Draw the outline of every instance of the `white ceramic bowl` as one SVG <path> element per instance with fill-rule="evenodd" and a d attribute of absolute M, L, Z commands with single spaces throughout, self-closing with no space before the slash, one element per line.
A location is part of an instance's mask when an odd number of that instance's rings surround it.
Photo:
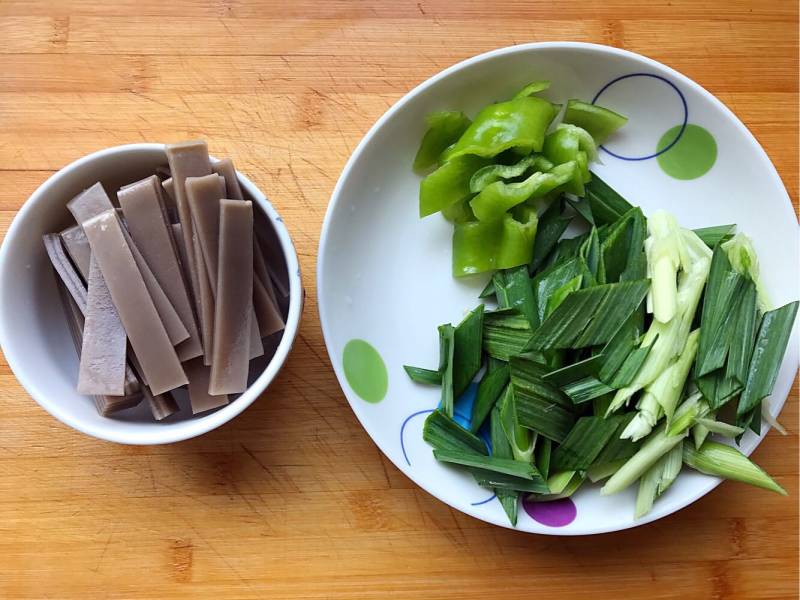
<path fill-rule="evenodd" d="M 484 521 L 509 526 L 500 504 L 462 472 L 436 462 L 420 434 L 425 415 L 439 403 L 439 389 L 413 384 L 401 369 L 403 364 L 433 367 L 438 364 L 437 324 L 460 321 L 465 311 L 474 307 L 486 279 L 469 282 L 454 281 L 450 274 L 452 226 L 440 216 L 418 219 L 419 177 L 412 172 L 411 163 L 425 128 L 424 116 L 433 110 L 456 109 L 473 116 L 482 105 L 509 97 L 530 80 L 549 79 L 553 85 L 543 96 L 559 103 L 574 97 L 604 105 L 630 117 L 628 124 L 608 143 L 594 169 L 625 197 L 648 212 L 660 207 L 670 210 L 686 228 L 733 223 L 754 239 L 766 285 L 776 306 L 800 297 L 797 262 L 800 246 L 796 218 L 782 182 L 762 148 L 732 112 L 696 82 L 657 62 L 623 50 L 583 43 L 539 43 L 505 48 L 466 60 L 429 79 L 402 98 L 372 127 L 351 156 L 333 193 L 321 235 L 318 265 L 319 309 L 328 352 L 349 403 L 369 435 L 396 466 L 424 489 L 453 507 Z M 598 485 L 584 485 L 571 501 L 521 509 L 517 530 L 560 535 L 590 534 L 618 530 L 659 519 L 691 503 L 714 488 L 720 481 L 686 469 L 644 519 L 633 519 L 635 490 L 601 498 Z M 798 336 L 796 327 L 770 403 L 772 415 L 781 411 L 798 364 Z M 660 138 L 673 127 L 684 139 L 655 159 Z M 741 448 L 749 454 L 762 438 L 748 433 Z M 385 364 L 388 386 L 373 379 Z M 348 377 L 343 365 L 345 353 L 355 360 Z M 357 341 L 365 340 L 376 352 Z"/>
<path fill-rule="evenodd" d="M 195 437 L 216 428 L 239 414 L 263 392 L 274 378 L 286 359 L 296 335 L 303 304 L 303 293 L 296 253 L 285 225 L 265 196 L 250 180 L 239 173 L 239 182 L 271 225 L 283 252 L 290 283 L 290 300 L 286 328 L 273 357 L 262 373 L 251 372 L 251 386 L 224 408 L 194 417 L 183 402 L 180 413 L 161 422 L 154 422 L 145 405 L 107 417 L 99 416 L 91 399 L 76 392 L 78 361 L 56 287 L 56 280 L 42 242 L 43 233 L 58 231 L 71 222 L 65 203 L 82 190 L 100 180 L 109 191 L 152 174 L 157 166 L 167 162 L 163 144 L 132 144 L 102 150 L 82 158 L 63 168 L 42 184 L 26 202 L 15 217 L 0 248 L 0 345 L 13 372 L 32 397 L 46 410 L 62 422 L 86 434 L 110 441 L 129 444 L 164 444 Z"/>

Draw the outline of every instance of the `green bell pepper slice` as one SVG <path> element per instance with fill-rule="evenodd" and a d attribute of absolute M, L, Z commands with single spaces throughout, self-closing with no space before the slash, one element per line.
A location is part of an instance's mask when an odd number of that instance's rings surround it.
<path fill-rule="evenodd" d="M 476 171 L 487 164 L 488 160 L 476 156 L 467 155 L 456 158 L 445 163 L 420 181 L 419 212 L 421 218 L 435 213 L 470 196 L 469 182 L 472 176 Z"/>
<path fill-rule="evenodd" d="M 461 277 L 493 270 L 495 266 L 495 256 L 499 239 L 502 231 L 502 222 L 490 222 L 470 221 L 461 223 L 455 223 L 452 241 L 452 273 L 454 277 Z"/>
<path fill-rule="evenodd" d="M 558 125 L 556 129 L 545 137 L 542 153 L 555 164 L 561 164 L 576 159 L 577 152 L 581 151 L 585 152 L 589 160 L 595 159 L 597 155 L 597 146 L 591 135 L 584 129 L 575 125 L 562 123 Z"/>
<path fill-rule="evenodd" d="M 452 271 L 454 277 L 461 277 L 498 269 L 505 269 L 527 264 L 532 260 L 534 242 L 538 224 L 536 210 L 527 206 L 517 207 L 512 213 L 506 213 L 502 220 L 490 222 L 473 221 L 455 222 L 453 238 Z"/>
<path fill-rule="evenodd" d="M 540 154 L 535 154 L 526 157 L 512 165 L 493 164 L 485 166 L 474 173 L 470 180 L 470 191 L 474 193 L 479 193 L 489 185 L 497 181 L 510 179 L 518 177 L 531 170 L 536 171 L 548 171 L 553 168 L 554 164 L 544 156 Z"/>
<path fill-rule="evenodd" d="M 563 120 L 564 123 L 576 125 L 589 132 L 598 145 L 604 143 L 608 137 L 627 122 L 628 118 L 606 108 L 574 99 L 568 101 Z"/>
<path fill-rule="evenodd" d="M 548 80 L 540 80 L 529 83 L 513 96 L 514 99 L 531 96 L 531 95 L 542 92 L 550 88 L 551 82 Z"/>
<path fill-rule="evenodd" d="M 510 209 L 532 198 L 542 197 L 560 186 L 564 185 L 577 176 L 577 164 L 574 160 L 555 167 L 547 172 L 539 172 L 535 173 L 525 180 L 517 183 L 506 183 L 498 181 L 489 185 L 479 194 L 471 200 L 470 204 L 477 219 L 481 221 L 497 221 L 502 219 L 504 214 Z"/>
<path fill-rule="evenodd" d="M 572 161 L 576 162 L 580 176 L 575 178 L 564 186 L 564 191 L 583 197 L 585 191 L 583 186 L 592 178 L 589 169 L 589 161 L 597 156 L 597 148 L 592 136 L 585 130 L 572 124 L 560 124 L 555 130 L 546 136 L 543 148 L 544 155 L 556 164 L 562 164 Z"/>
<path fill-rule="evenodd" d="M 495 269 L 506 269 L 529 263 L 532 259 L 534 242 L 538 224 L 537 212 L 534 208 L 526 206 L 519 206 L 511 213 L 506 213 L 502 222 L 502 230 L 495 258 Z"/>
<path fill-rule="evenodd" d="M 475 155 L 485 157 L 492 157 L 510 148 L 519 147 L 529 148 L 534 152 L 539 152 L 542 147 L 546 130 L 559 110 L 548 101 L 537 97 L 522 97 L 490 105 L 480 111 L 473 122 L 456 143 L 444 153 L 443 158 L 447 160 L 464 155 Z"/>
<path fill-rule="evenodd" d="M 469 199 L 465 197 L 465 199 L 450 205 L 442 209 L 442 215 L 449 221 L 453 223 L 461 223 L 469 221 L 474 221 L 475 217 L 469 204 Z"/>
<path fill-rule="evenodd" d="M 437 164 L 442 153 L 450 146 L 456 142 L 471 124 L 471 120 L 461 111 L 440 111 L 426 115 L 426 122 L 428 126 L 414 160 L 413 167 L 416 171 L 425 170 Z"/>

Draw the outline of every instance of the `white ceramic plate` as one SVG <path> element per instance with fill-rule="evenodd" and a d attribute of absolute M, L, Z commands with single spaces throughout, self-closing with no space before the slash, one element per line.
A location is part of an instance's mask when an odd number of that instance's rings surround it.
<path fill-rule="evenodd" d="M 437 324 L 459 321 L 474 305 L 486 279 L 466 283 L 452 279 L 450 272 L 452 226 L 439 215 L 418 219 L 418 178 L 410 167 L 425 128 L 424 115 L 438 109 L 460 109 L 471 115 L 487 103 L 507 98 L 532 79 L 550 79 L 553 85 L 543 96 L 558 103 L 574 97 L 597 102 L 628 116 L 629 122 L 607 145 L 594 169 L 622 195 L 648 213 L 657 208 L 669 209 L 686 228 L 735 223 L 752 238 L 760 257 L 763 278 L 776 306 L 800 297 L 797 266 L 800 244 L 797 223 L 788 195 L 773 165 L 752 135 L 728 108 L 696 83 L 660 63 L 626 51 L 583 43 L 543 43 L 504 48 L 464 61 L 427 80 L 396 103 L 368 132 L 349 160 L 334 191 L 324 223 L 319 250 L 318 279 L 320 317 L 328 351 L 341 386 L 360 422 L 387 457 L 417 484 L 451 506 L 489 523 L 510 526 L 500 504 L 465 473 L 437 463 L 420 435 L 425 415 L 438 404 L 440 390 L 411 383 L 401 365 L 438 365 Z M 635 490 L 601 498 L 598 485 L 584 485 L 571 500 L 522 509 L 516 529 L 545 534 L 576 535 L 614 531 L 653 521 L 682 508 L 712 490 L 720 480 L 686 470 L 643 520 L 633 519 Z M 796 326 L 769 405 L 776 415 L 786 399 L 798 362 L 798 334 Z M 749 454 L 762 439 L 749 432 L 741 447 Z M 656 158 L 660 138 L 672 141 L 683 130 L 675 145 Z M 386 386 L 380 377 L 385 366 Z"/>

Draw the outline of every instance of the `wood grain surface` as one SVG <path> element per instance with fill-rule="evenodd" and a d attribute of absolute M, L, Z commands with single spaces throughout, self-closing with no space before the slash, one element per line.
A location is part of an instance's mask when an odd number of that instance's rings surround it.
<path fill-rule="evenodd" d="M 69 429 L 39 409 L 16 381 L 4 359 L 0 363 L 0 598 L 480 598 L 506 596 L 534 598 L 796 598 L 798 581 L 798 405 L 796 387 L 781 416 L 791 434 L 771 433 L 753 456 L 789 490 L 788 498 L 736 484 L 726 484 L 680 513 L 639 529 L 596 537 L 566 539 L 529 535 L 493 527 L 458 513 L 415 486 L 384 458 L 354 418 L 331 370 L 318 323 L 314 274 L 319 233 L 330 193 L 349 154 L 373 122 L 407 90 L 452 63 L 492 48 L 530 41 L 582 39 L 641 52 L 685 73 L 723 100 L 757 136 L 778 169 L 798 210 L 798 5 L 794 0 L 531 0 L 512 2 L 432 0 L 380 3 L 301 0 L 285 2 L 138 0 L 0 0 L 0 235 L 29 194 L 56 169 L 91 151 L 120 143 L 207 138 L 214 155 L 228 156 L 267 193 L 285 219 L 297 247 L 308 297 L 301 330 L 288 363 L 268 393 L 233 422 L 199 439 L 169 446 L 142 448 L 101 443 Z"/>

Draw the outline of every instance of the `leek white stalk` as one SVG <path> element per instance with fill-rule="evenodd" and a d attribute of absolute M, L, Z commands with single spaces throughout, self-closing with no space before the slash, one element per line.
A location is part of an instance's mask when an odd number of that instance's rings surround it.
<path fill-rule="evenodd" d="M 610 495 L 623 490 L 633 483 L 647 471 L 655 463 L 677 445 L 688 435 L 688 430 L 679 435 L 667 436 L 666 427 L 663 423 L 657 430 L 652 433 L 642 446 L 608 481 L 601 490 L 601 495 Z"/>
<path fill-rule="evenodd" d="M 735 448 L 708 439 L 699 449 L 695 449 L 692 444 L 685 444 L 683 451 L 684 462 L 689 466 L 705 474 L 738 481 L 776 492 L 782 495 L 787 495 L 786 491 L 763 470 Z"/>
<path fill-rule="evenodd" d="M 670 435 L 678 435 L 682 433 L 688 433 L 688 431 L 695 422 L 697 418 L 705 417 L 710 411 L 708 404 L 702 399 L 702 394 L 698 392 L 686 398 L 679 408 L 676 411 L 673 418 L 667 425 L 667 433 Z"/>
<path fill-rule="evenodd" d="M 638 411 L 630 422 L 623 431 L 620 437 L 623 439 L 629 439 L 636 441 L 649 435 L 655 425 L 662 415 L 661 407 L 655 395 L 645 390 L 637 406 Z"/>
<path fill-rule="evenodd" d="M 684 347 L 676 360 L 659 375 L 654 382 L 646 387 L 638 406 L 638 412 L 623 432 L 621 437 L 637 441 L 650 433 L 660 417 L 666 414 L 667 422 L 671 421 L 682 392 L 697 351 L 699 336 L 699 330 L 695 330 L 689 336 Z"/>
<path fill-rule="evenodd" d="M 683 440 L 655 463 L 641 478 L 635 506 L 635 518 L 640 518 L 650 511 L 655 500 L 667 490 L 680 472 L 682 465 L 683 447 Z"/>
<path fill-rule="evenodd" d="M 771 413 L 770 411 L 768 399 L 764 399 L 761 404 L 761 415 L 764 420 L 772 427 L 776 429 L 781 435 L 788 435 L 786 430 Z"/>
<path fill-rule="evenodd" d="M 705 427 L 710 432 L 730 438 L 734 438 L 744 433 L 745 429 L 743 428 L 713 419 L 700 417 L 695 420 L 696 424 Z"/>
<path fill-rule="evenodd" d="M 710 251 L 692 231 L 681 230 L 688 268 L 680 273 L 677 298 L 677 314 L 668 324 L 654 319 L 643 339 L 641 347 L 654 346 L 630 385 L 618 390 L 606 414 L 612 413 L 625 404 L 632 395 L 654 381 L 680 353 L 686 345 L 689 333 L 710 268 Z"/>
<path fill-rule="evenodd" d="M 576 475 L 576 471 L 559 471 L 552 474 L 547 480 L 547 485 L 550 491 L 550 493 L 554 495 L 563 493 L 572 479 Z"/>
<path fill-rule="evenodd" d="M 655 319 L 663 323 L 668 323 L 677 313 L 677 273 L 681 263 L 681 248 L 682 242 L 679 227 L 674 217 L 665 211 L 660 210 L 653 213 L 648 219 L 647 223 L 650 243 L 645 243 L 645 250 L 651 276 L 651 288 L 649 292 L 650 302 Z"/>
<path fill-rule="evenodd" d="M 625 463 L 627 459 L 621 459 L 613 461 L 604 464 L 593 466 L 587 471 L 587 476 L 592 483 L 596 483 L 611 476 L 619 470 Z"/>

